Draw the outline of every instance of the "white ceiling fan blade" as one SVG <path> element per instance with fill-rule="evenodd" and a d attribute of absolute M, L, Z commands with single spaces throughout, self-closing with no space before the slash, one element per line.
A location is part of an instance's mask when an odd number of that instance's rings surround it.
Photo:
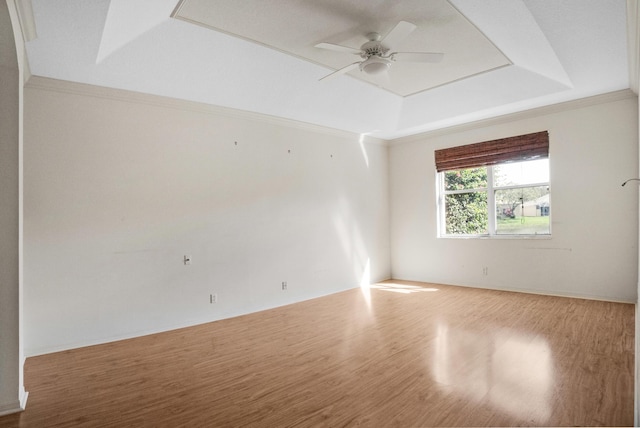
<path fill-rule="evenodd" d="M 345 46 L 338 45 L 329 43 L 320 43 L 314 46 L 318 48 L 329 50 L 346 53 L 355 54 L 359 55 L 361 52 L 361 50 Z"/>
<path fill-rule="evenodd" d="M 350 71 L 357 68 L 361 62 L 358 62 L 351 64 L 336 71 L 319 79 L 319 81 L 330 79 L 349 72 Z"/>
<path fill-rule="evenodd" d="M 410 62 L 414 62 L 435 63 L 442 61 L 444 54 L 442 53 L 416 52 L 396 52 L 391 54 L 392 59 L 396 61 Z"/>
<path fill-rule="evenodd" d="M 414 24 L 404 21 L 400 21 L 381 41 L 384 45 L 388 47 L 392 47 L 404 39 L 412 32 L 417 28 Z"/>

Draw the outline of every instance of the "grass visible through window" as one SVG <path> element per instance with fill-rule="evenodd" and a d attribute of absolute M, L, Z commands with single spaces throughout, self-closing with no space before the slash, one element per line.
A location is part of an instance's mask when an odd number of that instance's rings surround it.
<path fill-rule="evenodd" d="M 538 234 L 549 234 L 549 216 L 538 216 L 534 217 L 498 218 L 497 220 L 497 234 L 529 234 L 533 235 Z"/>

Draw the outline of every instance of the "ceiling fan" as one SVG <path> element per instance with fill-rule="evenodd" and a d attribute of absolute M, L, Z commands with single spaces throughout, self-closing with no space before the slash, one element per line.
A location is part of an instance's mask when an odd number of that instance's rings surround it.
<path fill-rule="evenodd" d="M 441 61 L 444 55 L 443 53 L 420 52 L 391 52 L 392 47 L 404 39 L 417 28 L 411 22 L 401 21 L 383 38 L 379 33 L 373 32 L 366 35 L 369 41 L 363 44 L 359 49 L 330 43 L 319 43 L 314 47 L 334 51 L 358 55 L 364 60 L 353 63 L 323 77 L 318 80 L 323 80 L 335 77 L 349 72 L 357 68 L 366 74 L 375 75 L 382 74 L 390 68 L 392 62 L 398 61 L 417 62 L 426 62 L 433 63 Z"/>

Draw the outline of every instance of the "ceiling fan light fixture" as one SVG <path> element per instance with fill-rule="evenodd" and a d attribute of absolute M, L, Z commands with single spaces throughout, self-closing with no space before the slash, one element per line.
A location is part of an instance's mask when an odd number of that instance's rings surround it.
<path fill-rule="evenodd" d="M 404 21 L 400 21 L 385 37 L 381 37 L 379 33 L 370 33 L 366 35 L 369 41 L 361 45 L 360 49 L 325 42 L 315 45 L 316 48 L 325 49 L 338 52 L 358 55 L 364 60 L 353 63 L 334 71 L 318 80 L 323 80 L 346 74 L 358 68 L 366 74 L 376 76 L 381 75 L 385 75 L 392 63 L 399 60 L 406 62 L 426 62 L 433 63 L 442 61 L 443 53 L 419 52 L 390 52 L 394 45 L 405 38 L 413 31 L 417 28 L 414 24 Z"/>
<path fill-rule="evenodd" d="M 368 74 L 375 75 L 381 74 L 388 70 L 391 62 L 389 59 L 378 57 L 380 56 L 372 56 L 363 61 L 360 65 L 360 70 Z"/>

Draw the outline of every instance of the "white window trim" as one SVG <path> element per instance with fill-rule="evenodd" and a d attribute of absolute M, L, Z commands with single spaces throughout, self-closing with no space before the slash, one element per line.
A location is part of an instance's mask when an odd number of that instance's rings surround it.
<path fill-rule="evenodd" d="M 503 186 L 494 187 L 493 166 L 487 166 L 487 187 L 459 190 L 445 191 L 444 186 L 444 173 L 447 171 L 439 172 L 436 171 L 437 217 L 437 238 L 442 239 L 505 239 L 509 240 L 518 239 L 523 240 L 552 239 L 552 223 L 551 212 L 549 216 L 549 234 L 536 234 L 532 235 L 520 234 L 496 234 L 496 209 L 495 194 L 496 190 L 508 190 L 513 189 L 546 186 L 550 188 L 550 182 Z M 472 192 L 487 192 L 487 198 L 494 203 L 488 204 L 488 225 L 489 233 L 485 234 L 446 234 L 445 195 L 450 194 L 456 194 L 469 193 Z"/>

